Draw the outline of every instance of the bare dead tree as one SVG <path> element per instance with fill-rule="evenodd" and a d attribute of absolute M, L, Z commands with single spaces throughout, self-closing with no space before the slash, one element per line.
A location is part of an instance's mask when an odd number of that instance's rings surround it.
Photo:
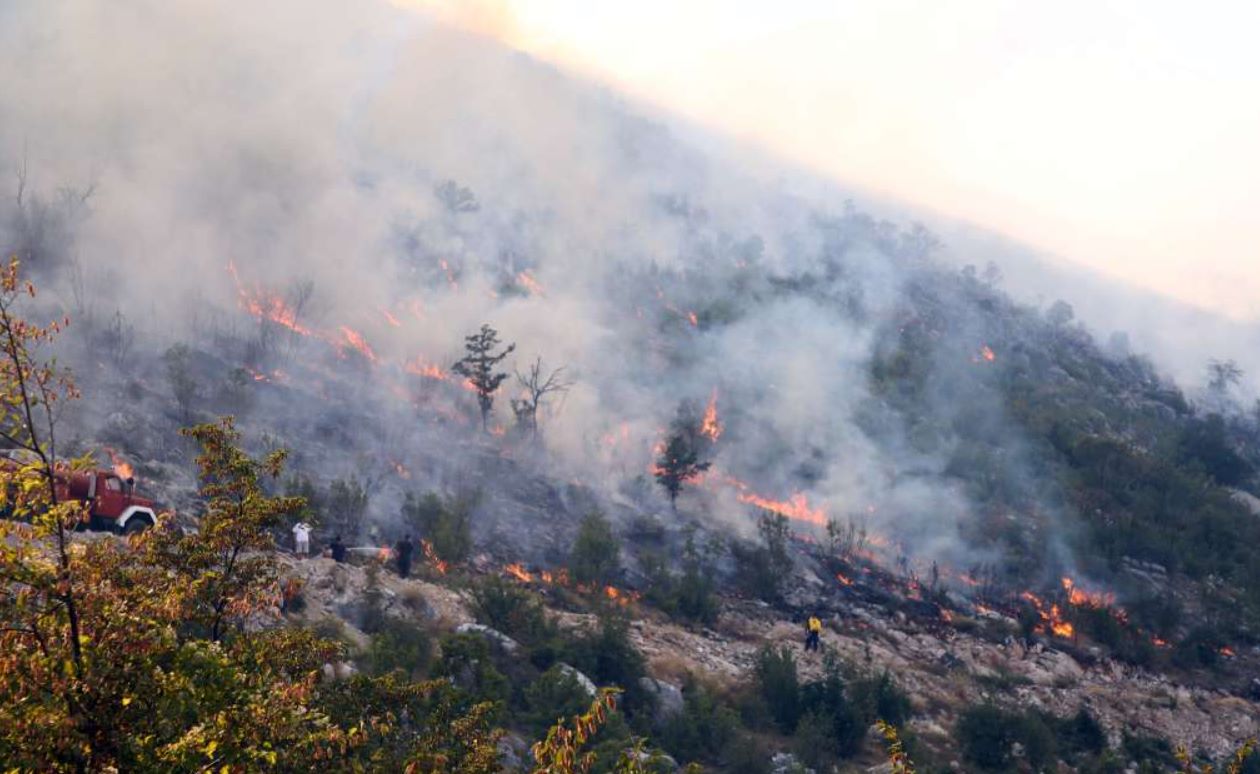
<path fill-rule="evenodd" d="M 559 367 L 544 376 L 543 360 L 538 356 L 524 375 L 520 370 L 515 370 L 516 379 L 524 392 L 522 398 L 510 400 L 516 419 L 518 428 L 532 436 L 536 436 L 538 428 L 538 413 L 547 395 L 561 395 L 568 391 L 573 383 L 564 377 L 565 367 Z"/>
<path fill-rule="evenodd" d="M 24 206 L 24 195 L 28 178 L 28 162 L 26 150 L 24 148 L 21 164 L 15 170 L 17 181 L 17 188 L 15 197 L 17 208 L 20 212 Z"/>
<path fill-rule="evenodd" d="M 302 320 L 309 304 L 314 295 L 315 287 L 314 281 L 309 279 L 297 280 L 288 290 L 289 306 L 292 311 L 295 324 Z M 302 336 L 294 329 L 289 336 L 289 345 L 290 355 L 300 340 Z"/>

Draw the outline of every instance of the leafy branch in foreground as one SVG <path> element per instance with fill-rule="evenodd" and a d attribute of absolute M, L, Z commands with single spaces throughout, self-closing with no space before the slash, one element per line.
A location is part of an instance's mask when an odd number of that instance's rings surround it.
<path fill-rule="evenodd" d="M 884 738 L 887 746 L 888 761 L 892 767 L 892 774 L 915 774 L 914 765 L 905 750 L 896 727 L 882 720 L 876 720 L 876 726 Z"/>
<path fill-rule="evenodd" d="M 1242 774 L 1247 761 L 1254 753 L 1257 743 L 1257 738 L 1250 738 L 1243 743 L 1231 756 L 1224 770 L 1224 774 Z M 1181 767 L 1180 770 L 1181 774 L 1213 774 L 1214 768 L 1210 764 L 1199 766 L 1195 764 L 1188 749 L 1183 745 L 1178 745 L 1175 751 L 1175 756 Z"/>

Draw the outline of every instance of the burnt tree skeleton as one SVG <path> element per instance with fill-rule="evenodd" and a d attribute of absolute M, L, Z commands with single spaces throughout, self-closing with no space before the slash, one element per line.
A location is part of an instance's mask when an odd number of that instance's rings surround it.
<path fill-rule="evenodd" d="M 541 357 L 537 357 L 525 375 L 519 370 L 514 371 L 517 381 L 524 391 L 523 397 L 511 400 L 511 405 L 520 429 L 536 437 L 538 430 L 538 412 L 547 396 L 551 394 L 561 395 L 567 392 L 573 383 L 563 377 L 565 370 L 563 366 L 553 370 L 544 378 L 543 374 L 544 370 Z"/>

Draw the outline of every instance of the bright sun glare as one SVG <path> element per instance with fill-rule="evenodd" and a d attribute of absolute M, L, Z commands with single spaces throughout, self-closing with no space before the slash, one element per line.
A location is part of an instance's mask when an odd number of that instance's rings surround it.
<path fill-rule="evenodd" d="M 1260 222 L 1251 215 L 1260 200 L 1260 155 L 1252 139 L 1260 134 L 1260 102 L 1247 96 L 1260 89 L 1260 58 L 1246 36 L 1260 25 L 1260 6 L 1221 4 L 1213 15 L 1167 3 L 1068 2 L 1011 4 L 981 0 L 947 4 L 896 0 L 876 4 L 796 0 L 771 5 L 743 0 L 643 0 L 633 4 L 579 0 L 396 0 L 403 5 L 421 7 L 717 129 L 756 143 L 825 174 L 1004 232 L 1115 277 L 1244 319 L 1260 315 Z"/>

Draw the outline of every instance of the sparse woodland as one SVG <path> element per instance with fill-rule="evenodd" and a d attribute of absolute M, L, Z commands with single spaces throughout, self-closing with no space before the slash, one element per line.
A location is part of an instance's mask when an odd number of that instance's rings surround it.
<path fill-rule="evenodd" d="M 138 144 L 109 119 L 91 130 L 135 155 L 104 179 L 44 192 L 24 157 L 0 210 L 0 330 L 0 591 L 0 771 L 763 772 L 1260 772 L 1250 739 L 1260 732 L 1260 410 L 1248 369 L 1203 342 L 1201 382 L 1177 383 L 1119 333 L 1098 341 L 1067 298 L 1025 303 L 1004 291 L 998 266 L 947 266 L 933 232 L 876 218 L 832 194 L 814 199 L 724 174 L 665 130 L 516 57 L 474 50 L 464 41 L 387 60 L 452 89 L 419 106 L 401 127 L 375 126 L 378 91 L 302 59 L 300 98 L 270 93 L 271 78 L 203 101 L 204 78 L 175 70 L 179 98 L 155 120 L 134 105 Z M 104 466 L 120 470 L 163 507 L 157 528 L 127 536 L 79 530 L 86 503 L 59 495 L 58 476 Z M 276 104 L 294 126 L 348 114 L 311 146 L 250 131 L 257 106 Z M 177 135 L 205 158 L 164 146 L 170 113 L 206 104 L 228 117 L 209 135 Z M 236 45 L 264 58 L 288 46 L 224 44 L 223 31 L 202 28 L 214 62 Z M 512 99 L 466 103 L 487 71 L 511 84 Z M 558 128 L 518 94 L 548 95 L 570 123 Z M 823 620 L 820 652 L 804 651 L 805 620 Z M 578 158 L 556 186 L 555 139 Z M 311 526 L 313 557 L 294 556 L 297 523 Z M 158 222 L 118 219 L 134 201 Z M 92 205 L 114 195 L 100 220 Z"/>

